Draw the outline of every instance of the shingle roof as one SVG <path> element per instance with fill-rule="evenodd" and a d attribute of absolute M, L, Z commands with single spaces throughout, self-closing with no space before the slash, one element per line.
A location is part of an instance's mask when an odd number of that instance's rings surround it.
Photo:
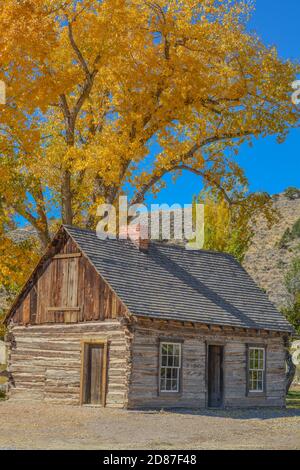
<path fill-rule="evenodd" d="M 268 299 L 266 295 L 232 256 L 223 253 L 204 251 L 191 251 L 178 246 L 152 242 L 147 253 L 141 252 L 130 241 L 116 240 L 100 240 L 94 232 L 65 225 L 66 230 L 97 270 L 107 281 L 132 314 L 160 319 L 198 322 L 218 325 L 292 332 L 293 328 Z"/>

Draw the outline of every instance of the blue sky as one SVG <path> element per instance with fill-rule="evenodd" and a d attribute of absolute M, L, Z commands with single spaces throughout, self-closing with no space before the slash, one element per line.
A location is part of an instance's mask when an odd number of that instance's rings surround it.
<path fill-rule="evenodd" d="M 295 186 L 300 188 L 300 128 L 290 133 L 284 144 L 277 144 L 275 137 L 256 140 L 253 147 L 243 146 L 240 152 L 239 159 L 240 164 L 244 169 L 249 181 L 249 187 L 251 191 L 266 191 L 272 194 L 280 193 L 289 186 Z M 256 0 L 256 9 L 248 28 L 257 32 L 266 45 L 275 45 L 281 57 L 300 60 L 300 34 L 299 30 L 300 0 Z M 146 203 L 190 203 L 193 195 L 198 194 L 202 187 L 200 179 L 193 175 L 186 173 L 173 183 L 171 177 L 166 177 L 167 187 L 160 192 L 155 200 L 151 195 L 146 199 Z"/>

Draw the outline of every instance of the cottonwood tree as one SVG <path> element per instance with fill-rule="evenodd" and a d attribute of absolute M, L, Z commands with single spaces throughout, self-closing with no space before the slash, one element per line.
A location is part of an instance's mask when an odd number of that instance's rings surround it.
<path fill-rule="evenodd" d="M 159 191 L 168 172 L 176 176 L 186 171 L 199 175 L 206 187 L 214 188 L 228 200 L 233 186 L 245 181 L 244 175 L 235 158 L 240 145 L 255 138 L 275 135 L 282 142 L 290 128 L 298 124 L 299 112 L 291 103 L 291 86 L 298 70 L 293 63 L 279 59 L 275 48 L 266 47 L 255 35 L 247 32 L 246 26 L 253 3 L 228 0 L 176 1 L 103 0 L 67 1 L 27 0 L 0 0 L 1 55 L 0 77 L 7 85 L 7 104 L 0 107 L 0 197 L 1 211 L 13 222 L 23 218 L 36 229 L 42 246 L 46 246 L 50 237 L 51 216 L 64 222 L 93 228 L 97 204 L 104 202 L 115 203 L 119 195 L 130 189 L 131 203 L 143 202 L 147 193 Z"/>
<path fill-rule="evenodd" d="M 246 187 L 231 189 L 229 202 L 222 193 L 218 193 L 215 189 L 209 189 L 200 193 L 195 202 L 204 204 L 205 225 L 204 232 L 204 249 L 229 253 L 235 257 L 241 263 L 254 237 L 256 223 L 258 219 L 264 218 L 269 226 L 278 221 L 279 214 L 274 207 L 272 198 L 266 193 L 249 193 Z"/>
<path fill-rule="evenodd" d="M 293 326 L 297 335 L 300 333 L 300 257 L 296 256 L 293 260 L 286 274 L 284 280 L 285 286 L 287 293 L 287 305 L 282 308 L 282 312 Z M 288 367 L 287 376 L 286 391 L 288 392 L 290 387 L 292 384 L 296 370 L 296 367 L 293 363 L 292 356 L 290 350 L 290 342 L 287 342 L 286 347 L 286 360 Z"/>
<path fill-rule="evenodd" d="M 300 257 L 296 256 L 293 260 L 285 276 L 285 287 L 288 295 L 287 298 L 287 305 L 283 308 L 283 312 L 287 318 L 294 327 L 297 334 L 300 334 Z"/>

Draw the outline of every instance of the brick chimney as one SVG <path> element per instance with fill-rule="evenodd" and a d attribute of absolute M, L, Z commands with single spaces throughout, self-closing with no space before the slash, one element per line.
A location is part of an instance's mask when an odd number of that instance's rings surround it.
<path fill-rule="evenodd" d="M 149 248 L 150 241 L 148 235 L 148 228 L 139 224 L 129 225 L 120 227 L 119 234 L 119 239 L 129 239 L 139 250 L 143 252 L 147 252 Z"/>

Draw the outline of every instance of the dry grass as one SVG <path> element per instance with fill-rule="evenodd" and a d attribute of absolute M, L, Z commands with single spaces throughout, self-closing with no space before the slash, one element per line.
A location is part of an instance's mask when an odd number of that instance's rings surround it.
<path fill-rule="evenodd" d="M 300 385 L 298 385 L 293 387 L 292 387 L 288 394 L 287 399 L 287 406 L 290 408 L 299 409 L 300 411 Z"/>

